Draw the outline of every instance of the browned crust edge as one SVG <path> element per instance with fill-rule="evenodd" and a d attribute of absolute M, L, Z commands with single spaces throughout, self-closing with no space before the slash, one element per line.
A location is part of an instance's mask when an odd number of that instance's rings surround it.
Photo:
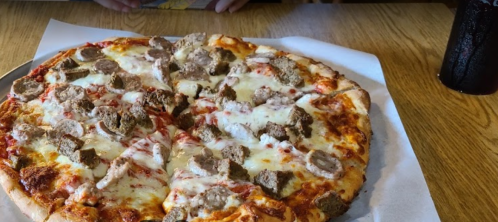
<path fill-rule="evenodd" d="M 21 211 L 26 216 L 34 221 L 39 222 L 45 221 L 50 214 L 49 209 L 37 202 L 25 192 L 23 188 L 19 183 L 19 174 L 8 166 L 0 162 L 0 183 L 6 193 Z M 16 108 L 12 107 L 12 102 L 8 99 L 0 105 L 0 116 L 1 120 L 0 139 L 7 135 L 11 128 L 10 124 L 15 121 L 16 117 L 15 114 Z M 67 53 L 74 53 L 75 49 L 70 49 L 68 50 L 59 52 L 48 60 L 39 65 L 38 67 L 30 71 L 29 74 L 21 78 L 36 78 L 41 69 L 49 68 L 53 66 L 63 58 Z M 61 221 L 68 221 L 66 220 L 58 220 Z"/>
<path fill-rule="evenodd" d="M 68 219 L 63 213 L 58 211 L 59 212 L 55 212 L 49 216 L 49 218 L 45 221 L 48 222 L 61 222 L 68 221 Z"/>
<path fill-rule="evenodd" d="M 18 183 L 15 179 L 9 176 L 9 169 L 14 171 L 7 166 L 0 163 L 0 183 L 5 191 L 13 202 L 18 206 L 22 213 L 33 220 L 37 222 L 42 222 L 48 217 L 49 213 L 47 209 L 38 203 L 26 194 L 23 189 Z"/>
<path fill-rule="evenodd" d="M 80 222 L 87 222 L 98 221 L 99 217 L 97 209 L 92 207 L 88 207 L 78 204 L 72 205 L 66 205 L 62 207 L 55 212 L 50 215 L 45 222 L 63 222 L 67 221 Z"/>
<path fill-rule="evenodd" d="M 19 174 L 8 166 L 1 162 L 2 158 L 0 158 L 0 182 L 1 185 L 9 197 L 21 211 L 25 215 L 34 221 L 38 222 L 46 221 L 46 220 L 54 222 L 62 221 L 92 221 L 91 219 L 87 220 L 70 214 L 59 209 L 59 210 L 51 214 L 49 213 L 49 209 L 38 203 L 26 193 L 19 183 L 19 178 L 13 178 L 12 175 L 19 176 Z M 43 70 L 47 70 L 55 65 L 64 58 L 73 54 L 74 54 L 78 47 L 60 51 L 55 55 L 42 63 L 37 67 L 29 72 L 27 75 L 20 78 L 37 78 Z M 15 112 L 10 105 L 11 101 L 7 100 L 0 104 L 0 120 L 1 118 L 0 138 L 3 138 L 11 130 L 11 126 L 9 126 L 15 119 Z M 116 44 L 128 44 L 127 41 L 132 40 L 139 40 L 150 39 L 148 38 L 119 38 L 115 37 L 94 43 L 95 44 L 112 41 Z M 94 219 L 93 221 L 98 220 L 98 214 Z"/>
<path fill-rule="evenodd" d="M 49 214 L 48 209 L 44 207 L 38 203 L 25 192 L 23 188 L 19 183 L 20 178 L 18 172 L 17 172 L 2 162 L 0 162 L 0 184 L 3 188 L 6 193 L 10 198 L 19 208 L 23 214 L 35 221 L 44 221 Z M 0 138 L 3 139 L 7 134 L 7 130 L 11 129 L 11 125 L 15 118 L 15 113 L 17 108 L 15 104 L 8 99 L 0 105 L 0 117 L 1 121 Z M 1 146 L 7 147 L 6 142 L 2 140 Z M 2 161 L 1 157 L 0 161 Z"/>
<path fill-rule="evenodd" d="M 62 51 L 58 52 L 58 53 L 46 61 L 45 61 L 42 63 L 37 67 L 29 72 L 29 74 L 25 77 L 23 77 L 23 78 L 36 76 L 40 70 L 41 69 L 45 68 L 49 68 L 56 64 L 62 58 L 70 51 L 73 49 L 68 49 L 70 50 Z"/>

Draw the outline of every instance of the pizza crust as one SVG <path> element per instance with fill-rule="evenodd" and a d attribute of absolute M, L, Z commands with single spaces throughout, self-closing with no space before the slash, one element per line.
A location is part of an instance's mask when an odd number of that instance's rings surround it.
<path fill-rule="evenodd" d="M 37 222 L 42 222 L 48 217 L 49 213 L 47 209 L 35 201 L 25 193 L 20 185 L 9 175 L 8 171 L 14 171 L 10 167 L 0 164 L 0 183 L 5 191 L 9 196 L 12 201 L 18 206 L 21 212 L 33 220 Z"/>
<path fill-rule="evenodd" d="M 104 41 L 115 41 L 120 38 L 118 37 L 109 37 L 103 40 Z"/>
<path fill-rule="evenodd" d="M 268 197 L 263 196 L 259 196 L 263 194 L 262 190 L 258 189 L 253 193 L 259 193 L 251 197 L 252 199 L 243 204 L 237 208 L 235 212 L 227 217 L 221 218 L 208 218 L 207 221 L 215 220 L 216 221 L 256 222 L 293 222 L 297 220 L 296 216 L 290 207 L 286 206 L 283 202 L 272 199 Z M 199 219 L 193 221 L 204 221 L 206 220 L 200 219 Z M 312 221 L 317 221 L 315 220 L 309 220 Z"/>
<path fill-rule="evenodd" d="M 13 202 L 18 206 L 22 213 L 36 222 L 45 220 L 49 214 L 49 210 L 45 207 L 38 203 L 25 192 L 23 188 L 19 183 L 19 173 L 15 171 L 9 166 L 4 163 L 0 162 L 0 183 L 4 190 Z M 3 138 L 7 134 L 6 129 L 12 128 L 11 124 L 15 121 L 18 104 L 7 99 L 0 106 L 0 123 L 4 128 L 0 132 L 0 137 Z M 1 140 L 0 147 L 7 146 L 5 140 Z M 54 61 L 52 59 L 46 62 Z M 59 53 L 56 57 L 60 57 Z"/>
<path fill-rule="evenodd" d="M 23 214 L 35 221 L 44 221 L 49 214 L 48 209 L 44 207 L 29 196 L 25 193 L 23 188 L 19 183 L 19 174 L 11 168 L 0 161 L 0 183 L 4 190 L 10 198 L 19 208 Z M 17 105 L 6 99 L 0 106 L 0 115 L 1 125 L 6 128 L 0 130 L 0 137 L 4 137 L 6 134 L 5 129 L 10 128 L 10 126 L 15 120 L 15 113 L 17 109 Z M 7 146 L 3 139 L 0 146 Z"/>
<path fill-rule="evenodd" d="M 44 70 L 42 69 L 47 69 L 54 66 L 63 58 L 65 58 L 66 55 L 74 53 L 77 50 L 75 49 L 70 49 L 66 51 L 61 51 L 54 56 L 40 64 L 38 67 L 30 71 L 30 73 L 26 76 L 21 78 L 26 78 L 30 77 L 31 78 L 36 78 L 37 75 L 40 75 L 38 74 Z"/>
<path fill-rule="evenodd" d="M 356 109 L 357 113 L 359 113 L 360 117 L 358 120 L 356 127 L 364 134 L 365 138 L 365 144 L 359 144 L 362 145 L 362 150 L 359 150 L 357 154 L 360 156 L 365 163 L 365 167 L 367 165 L 369 157 L 369 149 L 372 133 L 371 124 L 370 119 L 368 113 L 370 109 L 371 103 L 370 97 L 368 92 L 361 88 L 359 89 L 351 90 L 343 93 L 350 98 L 354 105 Z"/>
<path fill-rule="evenodd" d="M 68 221 L 75 222 L 89 222 L 98 221 L 99 218 L 97 209 L 92 207 L 88 207 L 77 204 L 71 205 L 66 205 L 59 209 L 55 212 L 50 215 L 46 222 L 64 222 Z"/>
<path fill-rule="evenodd" d="M 285 211 L 282 215 L 281 217 L 273 216 L 270 215 L 248 204 L 244 204 L 238 208 L 241 215 L 238 217 L 236 221 L 251 222 L 261 221 L 268 222 L 292 222 L 296 220 L 296 218 L 292 211 L 289 207 L 285 207 Z"/>
<path fill-rule="evenodd" d="M 47 222 L 65 222 L 70 221 L 60 212 L 56 212 L 51 215 L 50 216 L 46 221 Z"/>
<path fill-rule="evenodd" d="M 369 93 L 365 91 L 366 90 L 359 88 L 361 89 L 356 89 L 345 92 L 344 94 L 348 96 L 354 104 L 356 109 L 360 114 L 367 115 L 371 105 L 371 101 L 370 98 Z"/>

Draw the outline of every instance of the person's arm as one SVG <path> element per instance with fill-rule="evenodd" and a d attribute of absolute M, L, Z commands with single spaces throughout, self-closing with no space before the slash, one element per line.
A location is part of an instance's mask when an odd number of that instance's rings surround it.
<path fill-rule="evenodd" d="M 228 8 L 228 10 L 230 13 L 234 12 L 238 10 L 248 2 L 250 1 L 248 0 L 219 0 L 215 8 L 216 12 L 220 13 L 226 11 Z"/>
<path fill-rule="evenodd" d="M 126 12 L 130 12 L 132 8 L 136 8 L 140 6 L 140 0 L 94 0 L 94 1 L 107 8 L 109 8 L 118 11 Z M 250 1 L 248 0 L 219 0 L 215 8 L 216 12 L 220 13 L 228 10 L 230 13 L 234 12 L 238 10 L 248 2 Z"/>
<path fill-rule="evenodd" d="M 140 5 L 140 0 L 94 0 L 94 1 L 107 8 L 112 9 L 118 11 L 126 12 L 130 12 L 132 8 L 138 8 Z"/>

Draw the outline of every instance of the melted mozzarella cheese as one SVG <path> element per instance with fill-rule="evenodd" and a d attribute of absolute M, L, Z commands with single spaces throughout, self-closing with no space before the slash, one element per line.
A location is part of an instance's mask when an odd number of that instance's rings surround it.
<path fill-rule="evenodd" d="M 185 144 L 181 145 L 175 143 L 172 150 L 171 155 L 173 157 L 170 161 L 167 166 L 167 171 L 171 176 L 175 171 L 176 170 L 183 170 L 187 169 L 187 167 L 188 159 L 194 155 L 200 154 L 203 147 L 202 145 L 189 145 Z"/>
<path fill-rule="evenodd" d="M 186 62 L 185 61 L 188 55 L 193 49 L 192 47 L 185 47 L 178 49 L 174 54 L 174 58 L 179 62 L 182 64 Z"/>
<path fill-rule="evenodd" d="M 326 151 L 326 152 L 335 154 L 336 156 L 340 156 L 343 154 L 335 148 L 336 145 L 340 145 L 347 142 L 342 138 L 332 138 L 328 135 L 329 131 L 324 121 L 316 118 L 314 118 L 314 122 L 310 126 L 311 130 L 312 129 L 310 138 L 304 138 L 298 143 L 305 146 L 309 149 L 314 149 Z M 311 103 L 311 101 L 320 97 L 318 94 L 308 94 L 297 100 L 296 104 L 304 109 L 308 113 L 316 116 L 325 112 L 314 107 Z M 352 144 L 348 142 L 348 146 L 355 148 L 357 145 Z"/>
<path fill-rule="evenodd" d="M 101 178 L 105 176 L 107 172 L 108 169 L 108 165 L 102 162 L 98 165 L 98 166 L 93 169 L 92 168 L 93 174 L 93 176 L 96 178 Z"/>
<path fill-rule="evenodd" d="M 287 184 L 281 192 L 282 197 L 287 196 L 300 189 L 303 182 L 313 177 L 306 169 L 304 160 L 304 154 L 294 149 L 290 143 L 285 141 L 280 143 L 279 142 L 275 143 L 273 148 L 268 148 L 266 145 L 258 149 L 252 149 L 251 154 L 245 161 L 243 165 L 248 171 L 250 176 L 252 178 L 265 169 L 275 171 L 292 171 L 295 175 Z M 291 155 L 294 157 L 287 157 L 287 155 Z M 295 176 L 299 174 L 299 177 Z"/>
<path fill-rule="evenodd" d="M 265 169 L 276 171 L 291 171 L 300 174 L 301 178 L 293 177 L 281 192 L 282 196 L 287 196 L 300 189 L 303 182 L 314 177 L 313 175 L 306 170 L 304 159 L 305 154 L 295 149 L 291 143 L 287 141 L 281 142 L 270 136 L 263 134 L 260 141 L 256 142 L 241 141 L 236 139 L 223 137 L 217 140 L 203 144 L 207 147 L 212 150 L 214 156 L 221 159 L 221 149 L 228 146 L 243 145 L 248 147 L 251 151 L 249 156 L 245 160 L 243 166 L 248 172 L 248 173 L 252 179 L 260 172 Z M 185 171 L 188 171 L 187 165 L 188 155 L 187 158 L 183 158 L 181 161 L 175 162 L 175 166 Z M 189 186 L 195 186 L 187 183 L 177 187 L 184 187 L 181 189 L 190 189 Z M 197 153 L 200 153 L 201 147 L 197 147 Z M 185 148 L 186 150 L 190 150 L 192 148 Z M 294 157 L 285 157 L 289 155 Z"/>
<path fill-rule="evenodd" d="M 133 174 L 133 177 L 126 173 L 119 181 L 119 182 L 107 187 L 103 189 L 101 193 L 107 206 L 120 205 L 125 205 L 140 211 L 142 209 L 146 210 L 150 207 L 160 205 L 162 201 L 166 198 L 168 190 L 167 186 L 165 186 L 154 177 L 158 175 L 148 176 L 144 174 Z"/>
<path fill-rule="evenodd" d="M 132 91 L 134 92 L 127 92 L 124 94 L 123 95 L 121 99 L 122 101 L 127 102 L 132 104 L 141 103 L 143 101 L 144 93 L 140 92 L 136 92 Z"/>
<path fill-rule="evenodd" d="M 205 191 L 209 188 L 218 183 L 218 182 L 223 180 L 221 176 L 217 175 L 200 177 L 189 173 L 184 173 L 181 178 L 176 179 L 175 177 L 170 184 L 170 190 L 179 189 L 183 190 L 186 194 L 190 196 L 194 196 Z"/>
<path fill-rule="evenodd" d="M 87 169 L 83 164 L 72 162 L 68 157 L 58 154 L 57 147 L 49 143 L 47 137 L 43 135 L 43 137 L 33 142 L 30 147 L 40 153 L 43 157 L 45 162 L 55 162 L 61 164 L 58 166 L 67 166 L 61 172 L 66 174 L 79 175 L 84 180 L 93 180 L 94 177 L 103 177 L 107 171 L 108 165 L 102 162 L 94 169 Z M 125 149 L 121 143 L 111 141 L 93 132 L 89 132 L 90 126 L 93 125 L 96 119 L 91 119 L 82 122 L 86 133 L 82 138 L 78 138 L 85 142 L 81 148 L 82 150 L 94 148 L 98 156 L 102 159 L 107 160 L 106 162 L 110 162 L 121 154 Z M 45 130 L 51 130 L 54 125 L 59 121 L 63 119 L 67 119 L 61 106 L 54 101 L 50 93 L 46 100 L 42 103 L 40 99 L 33 100 L 25 104 L 24 110 L 31 110 L 30 115 L 39 116 L 42 126 Z"/>
<path fill-rule="evenodd" d="M 102 158 L 107 160 L 110 161 L 118 157 L 122 152 L 126 150 L 126 147 L 125 147 L 119 142 L 112 141 L 102 136 L 95 133 L 87 133 L 81 139 L 86 142 L 85 143 L 82 148 L 82 149 L 89 148 L 95 148 L 96 153 Z"/>
<path fill-rule="evenodd" d="M 203 88 L 208 87 L 214 89 L 217 83 L 221 82 L 225 77 L 224 75 L 220 75 L 218 76 L 211 76 L 210 75 L 209 80 L 195 81 L 185 79 L 181 79 L 177 81 L 176 86 L 176 90 L 181 93 L 194 97 L 196 92 L 194 91 L 198 88 L 197 87 L 198 84 L 202 86 Z M 172 78 L 176 78 L 179 73 L 175 72 L 172 76 Z"/>
<path fill-rule="evenodd" d="M 32 149 L 40 153 L 43 157 L 45 161 L 50 162 L 48 161 L 53 161 L 56 156 L 58 155 L 57 149 L 58 148 L 53 145 L 48 143 L 46 139 L 47 138 L 41 138 L 43 139 L 36 140 L 32 142 L 31 149 Z"/>
<path fill-rule="evenodd" d="M 189 98 L 191 98 L 195 97 L 198 88 L 197 84 L 201 84 L 200 83 L 199 81 L 183 80 L 180 80 L 176 85 L 176 91 L 184 94 L 185 95 L 189 96 Z M 208 82 L 206 81 L 201 81 L 204 82 Z"/>
<path fill-rule="evenodd" d="M 147 73 L 152 73 L 152 67 L 150 62 L 146 61 L 144 56 L 149 47 L 143 46 L 132 46 L 124 50 L 116 50 L 116 48 L 112 46 L 102 49 L 102 52 L 106 55 L 110 57 L 118 63 L 120 67 L 128 72 L 134 74 Z"/>
<path fill-rule="evenodd" d="M 175 125 L 167 125 L 166 127 L 168 131 L 169 135 L 168 135 L 170 139 L 173 138 L 174 138 L 174 136 L 178 129 L 177 128 Z"/>
<path fill-rule="evenodd" d="M 43 156 L 45 162 L 55 162 L 59 164 L 58 168 L 59 167 L 66 166 L 62 173 L 72 175 L 77 175 L 84 179 L 88 179 L 93 180 L 92 170 L 85 167 L 84 165 L 72 162 L 68 157 L 61 155 L 57 152 L 57 147 L 49 143 L 46 137 L 42 137 L 41 139 L 36 140 L 32 142 L 31 149 L 32 149 L 39 153 Z M 73 187 L 74 189 L 77 187 Z"/>
<path fill-rule="evenodd" d="M 151 87 L 158 89 L 168 90 L 170 91 L 172 90 L 171 87 L 161 81 L 160 81 L 155 77 L 154 76 L 152 72 L 143 72 L 139 74 L 137 74 L 140 78 L 142 82 L 142 84 L 146 86 Z"/>
<path fill-rule="evenodd" d="M 167 147 L 171 147 L 171 139 L 169 131 L 168 134 L 164 135 L 158 131 L 155 131 L 155 132 L 149 135 L 148 136 L 147 138 L 150 143 L 160 143 L 166 146 Z M 167 130 L 170 130 L 168 127 Z"/>
<path fill-rule="evenodd" d="M 281 155 L 276 148 L 262 148 L 260 149 L 252 149 L 251 154 L 245 161 L 243 165 L 245 169 L 247 169 L 251 178 L 258 174 L 261 171 L 265 169 L 272 170 L 282 170 L 282 165 L 280 164 L 281 160 Z"/>
<path fill-rule="evenodd" d="M 108 167 L 105 163 L 101 162 L 96 168 L 92 170 L 87 168 L 83 165 L 78 163 L 72 162 L 68 157 L 61 155 L 57 152 L 57 147 L 49 143 L 46 137 L 42 137 L 42 138 L 33 142 L 31 147 L 37 151 L 37 152 L 41 153 L 45 160 L 49 162 L 54 161 L 60 164 L 71 166 L 69 170 L 73 172 L 77 170 L 84 174 L 79 174 L 82 178 L 93 179 L 93 177 L 103 177 Z M 98 156 L 103 159 L 109 162 L 119 156 L 125 149 L 121 143 L 117 142 L 113 142 L 99 135 L 91 133 L 92 134 L 85 134 L 81 139 L 86 142 L 81 149 L 83 150 L 87 149 L 94 148 Z"/>
<path fill-rule="evenodd" d="M 84 179 L 92 180 L 94 179 L 94 175 L 91 169 L 86 168 L 84 165 L 72 162 L 67 156 L 59 155 L 56 160 L 59 164 L 70 166 L 70 168 L 65 170 L 66 175 L 67 174 L 77 175 L 80 177 Z"/>
<path fill-rule="evenodd" d="M 239 78 L 239 83 L 234 85 L 233 88 L 237 94 L 237 101 L 243 101 L 252 102 L 251 96 L 253 95 L 255 90 L 260 88 L 264 86 L 268 87 L 275 91 L 279 91 L 287 94 L 290 91 L 295 90 L 295 88 L 290 86 L 286 86 L 276 81 L 273 77 L 260 74 L 257 74 L 257 71 L 251 71 L 253 72 L 245 73 L 231 74 L 231 76 Z"/>
<path fill-rule="evenodd" d="M 152 153 L 152 148 L 154 144 L 150 139 L 146 138 L 138 141 L 124 151 L 121 156 L 124 157 L 129 157 L 135 161 L 137 163 L 149 169 L 155 170 L 159 170 L 163 168 L 163 166 L 159 163 L 155 161 L 154 161 Z"/>
<path fill-rule="evenodd" d="M 237 196 L 236 195 L 232 195 L 227 198 L 226 203 L 224 207 L 224 209 L 227 209 L 231 207 L 237 207 L 241 205 L 242 204 L 241 199 L 237 198 Z"/>
<path fill-rule="evenodd" d="M 95 85 L 105 85 L 105 83 L 109 81 L 111 77 L 111 75 L 99 74 L 90 74 L 83 78 L 80 78 L 72 82 L 71 84 L 74 85 L 80 86 L 86 89 L 87 88 L 89 88 L 92 84 Z"/>
<path fill-rule="evenodd" d="M 296 101 L 296 105 L 297 105 L 302 108 L 308 113 L 311 114 L 315 112 L 324 112 L 314 107 L 311 103 L 314 100 L 318 99 L 321 96 L 317 94 L 306 94 L 298 100 Z"/>
<path fill-rule="evenodd" d="M 105 206 L 123 204 L 139 210 L 152 206 L 160 205 L 166 197 L 168 192 L 168 187 L 166 185 L 168 181 L 168 175 L 163 169 L 161 164 L 154 161 L 152 157 L 152 147 L 154 143 L 159 142 L 154 140 L 161 138 L 159 135 L 155 135 L 153 136 L 149 136 L 136 142 L 119 155 L 119 156 L 130 159 L 133 163 L 130 170 L 134 173 L 128 173 L 121 177 L 118 182 L 104 188 L 102 193 L 108 204 L 110 204 Z M 170 138 L 161 137 L 162 141 L 168 141 Z M 158 132 L 153 134 L 160 134 Z"/>
<path fill-rule="evenodd" d="M 64 112 L 61 106 L 56 103 L 55 101 L 50 100 L 46 100 L 42 103 L 41 110 L 42 112 L 43 110 L 43 123 L 47 123 L 53 126 L 59 121 L 66 118 L 63 114 Z"/>
<path fill-rule="evenodd" d="M 296 150 L 288 141 L 280 142 L 264 133 L 258 142 L 242 141 L 232 138 L 223 138 L 203 144 L 212 150 L 215 156 L 219 156 L 220 150 L 227 146 L 241 144 L 250 148 L 251 152 L 250 156 L 246 158 L 243 165 L 252 178 L 264 169 L 285 171 L 300 172 L 301 178 L 294 177 L 282 191 L 282 196 L 287 196 L 300 189 L 303 179 L 310 178 L 313 176 L 305 169 L 304 154 Z M 223 129 L 228 125 L 235 123 L 240 123 L 249 126 L 254 133 L 265 127 L 267 122 L 271 121 L 278 124 L 285 125 L 292 105 L 278 106 L 273 106 L 264 104 L 253 108 L 252 112 L 245 113 L 218 111 L 206 115 L 206 122 L 217 122 L 218 128 Z M 301 107 L 309 113 L 318 112 L 319 110 L 313 107 L 310 103 L 311 99 L 316 99 L 318 95 L 309 94 L 304 96 L 296 102 L 296 105 Z M 297 158 L 288 158 L 284 162 L 284 155 L 291 155 L 298 156 Z M 180 164 L 183 168 L 181 169 L 186 169 L 186 164 Z M 201 146 L 196 150 L 200 153 Z M 187 161 L 186 157 L 182 162 Z"/>
<path fill-rule="evenodd" d="M 61 164 L 69 165 L 73 168 L 80 170 L 84 175 L 81 177 L 91 179 L 94 177 L 100 177 L 104 176 L 107 169 L 107 164 L 102 163 L 93 170 L 93 176 L 92 175 L 92 170 L 87 169 L 82 164 L 72 162 L 68 157 L 60 155 L 57 151 L 57 147 L 47 142 L 46 135 L 40 139 L 35 141 L 31 146 L 43 155 L 46 161 L 50 161 L 55 157 L 56 157 L 55 161 Z M 94 148 L 99 157 L 108 161 L 108 162 L 119 156 L 125 149 L 122 144 L 118 142 L 114 142 L 95 133 L 88 133 L 89 126 L 94 123 L 84 122 L 84 127 L 87 132 L 81 139 L 85 142 L 81 149 L 87 149 Z M 45 100 L 42 104 L 40 100 L 32 100 L 29 104 L 33 109 L 32 114 L 40 114 L 42 117 L 42 124 L 52 125 L 53 126 L 59 121 L 68 118 L 63 115 L 62 108 L 52 100 Z M 47 130 L 52 128 L 48 126 L 43 128 Z"/>
<path fill-rule="evenodd" d="M 44 77 L 46 82 L 50 84 L 54 84 L 58 82 L 57 81 L 58 73 L 54 72 L 53 70 L 49 70 L 45 76 Z"/>
<path fill-rule="evenodd" d="M 176 190 L 172 189 L 169 193 L 162 205 L 163 207 L 164 210 L 165 208 L 168 212 L 171 208 L 175 207 L 180 206 L 184 208 L 188 207 L 189 201 L 192 197 L 191 196 L 187 196 L 184 191 L 180 190 Z"/>
<path fill-rule="evenodd" d="M 219 129 L 223 129 L 227 126 L 234 123 L 239 123 L 244 124 L 250 127 L 253 132 L 257 132 L 261 129 L 265 127 L 268 121 L 283 125 L 284 126 L 292 106 L 273 106 L 264 104 L 253 108 L 252 112 L 246 114 L 238 113 L 234 112 L 234 113 L 222 111 L 218 111 L 211 114 L 215 116 L 217 120 Z"/>

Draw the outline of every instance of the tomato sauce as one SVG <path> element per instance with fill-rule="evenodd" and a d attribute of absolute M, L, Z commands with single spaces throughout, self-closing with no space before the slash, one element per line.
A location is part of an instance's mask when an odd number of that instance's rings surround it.
<path fill-rule="evenodd" d="M 40 65 L 32 71 L 31 72 L 28 76 L 29 77 L 35 79 L 35 81 L 39 82 L 43 82 L 44 75 L 48 72 L 49 68 L 47 66 L 43 65 Z"/>
<path fill-rule="evenodd" d="M 231 191 L 236 193 L 240 194 L 243 199 L 247 199 L 247 198 L 251 193 L 254 188 L 254 185 L 250 184 L 244 184 L 246 185 L 241 185 L 234 187 L 230 188 Z"/>
<path fill-rule="evenodd" d="M 7 141 L 7 146 L 10 147 L 16 145 L 17 141 L 10 135 L 6 135 L 5 137 L 6 143 Z"/>

